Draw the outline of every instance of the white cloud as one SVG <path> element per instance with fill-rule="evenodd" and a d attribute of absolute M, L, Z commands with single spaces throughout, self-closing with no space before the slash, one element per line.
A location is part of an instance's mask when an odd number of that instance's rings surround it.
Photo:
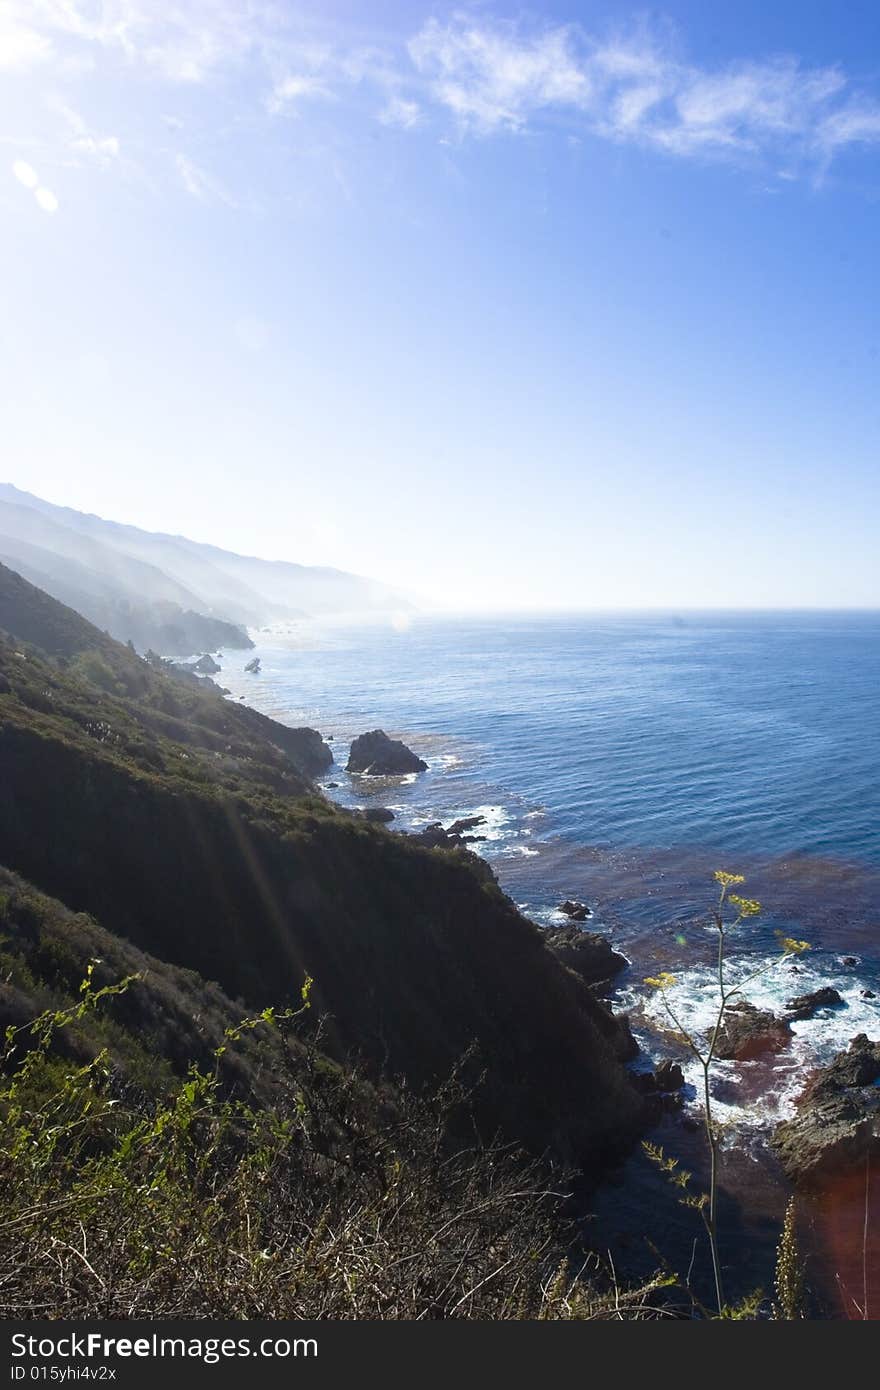
<path fill-rule="evenodd" d="M 379 115 L 379 120 L 384 124 L 390 126 L 396 126 L 406 130 L 411 129 L 419 123 L 422 117 L 421 108 L 417 102 L 399 97 L 392 97 Z"/>
<path fill-rule="evenodd" d="M 114 136 L 99 137 L 91 135 L 75 136 L 71 142 L 72 148 L 95 158 L 102 162 L 107 162 L 118 157 L 120 150 L 120 143 L 118 137 Z"/>
<path fill-rule="evenodd" d="M 57 97 L 50 99 L 49 107 L 62 117 L 69 130 L 68 143 L 71 149 L 104 165 L 111 163 L 118 158 L 120 151 L 120 141 L 116 135 L 99 135 L 90 129 L 82 115 Z"/>
<path fill-rule="evenodd" d="M 874 143 L 880 140 L 880 106 L 872 103 L 864 104 L 854 102 L 838 110 L 830 113 L 822 123 L 819 133 L 819 141 L 829 152 L 839 147 L 853 144 Z"/>
<path fill-rule="evenodd" d="M 592 94 L 590 78 L 576 51 L 572 31 L 567 26 L 547 29 L 527 36 L 511 25 L 477 26 L 456 20 L 445 27 L 432 18 L 408 46 L 414 65 L 428 78 L 434 97 L 453 111 L 463 125 L 487 132 L 498 127 L 521 128 L 533 112 L 555 106 L 581 108 L 588 106 Z"/>
<path fill-rule="evenodd" d="M 222 184 L 212 175 L 182 153 L 175 155 L 175 166 L 181 182 L 187 193 L 202 201 L 218 201 L 234 207 L 234 201 Z"/>
<path fill-rule="evenodd" d="M 186 156 L 178 153 L 175 159 L 175 164 L 183 186 L 190 195 L 202 199 L 209 193 L 210 181 L 209 176 Z"/>
<path fill-rule="evenodd" d="M 28 0 L 23 6 L 12 1 L 18 23 L 29 36 L 29 42 L 44 44 L 62 38 L 120 55 L 130 62 L 144 64 L 170 80 L 187 83 L 203 82 L 221 66 L 239 60 L 260 44 L 264 34 L 272 30 L 278 11 L 271 3 L 254 0 L 182 0 L 182 4 L 163 0 L 105 0 L 97 5 L 88 0 Z"/>
<path fill-rule="evenodd" d="M 290 108 L 303 98 L 330 97 L 332 93 L 322 79 L 310 74 L 288 74 L 276 82 L 267 103 L 269 110 L 275 114 Z"/>
<path fill-rule="evenodd" d="M 560 112 L 605 139 L 650 145 L 679 156 L 758 156 L 796 158 L 816 162 L 844 145 L 880 141 L 880 101 L 855 91 L 849 78 L 837 66 L 805 67 L 795 56 L 739 62 L 711 70 L 682 61 L 663 38 L 644 32 L 610 41 L 593 38 L 576 26 L 560 25 L 531 29 L 456 16 L 447 26 L 431 19 L 408 47 L 436 103 L 453 115 L 461 129 L 485 135 L 500 129 L 518 130 Z"/>
<path fill-rule="evenodd" d="M 48 37 L 30 23 L 27 7 L 7 1 L 0 6 L 0 71 L 26 71 L 48 59 L 52 53 L 52 45 Z"/>
<path fill-rule="evenodd" d="M 492 19 L 483 8 L 429 21 L 405 43 L 365 43 L 362 29 L 348 40 L 341 26 L 307 20 L 283 0 L 0 0 L 0 68 L 26 69 L 39 63 L 61 73 L 93 56 L 98 73 L 103 65 L 128 65 L 164 82 L 202 84 L 217 81 L 229 70 L 245 71 L 265 112 L 296 114 L 315 99 L 356 99 L 362 90 L 372 119 L 409 131 L 433 127 L 438 137 L 491 134 L 562 125 L 565 135 L 650 147 L 678 157 L 761 161 L 763 166 L 800 176 L 813 174 L 844 149 L 880 143 L 880 95 L 861 87 L 837 65 L 807 66 L 795 56 L 751 57 L 715 66 L 688 61 L 670 27 L 641 27 L 613 35 L 590 33 L 582 25 Z M 68 143 L 81 155 L 109 163 L 120 157 L 119 137 L 71 125 Z M 177 174 L 193 197 L 229 197 L 182 155 Z"/>

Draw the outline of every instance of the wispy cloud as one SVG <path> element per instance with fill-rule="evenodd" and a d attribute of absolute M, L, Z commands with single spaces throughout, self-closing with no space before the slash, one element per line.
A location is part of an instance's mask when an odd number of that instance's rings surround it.
<path fill-rule="evenodd" d="M 880 103 L 874 95 L 860 91 L 838 66 L 809 67 L 793 56 L 734 62 L 712 70 L 682 60 L 665 33 L 638 32 L 609 39 L 590 35 L 578 26 L 546 26 L 538 29 L 458 15 L 445 25 L 431 19 L 409 44 L 409 51 L 436 104 L 450 113 L 462 131 L 485 135 L 504 129 L 519 131 L 554 116 L 564 116 L 601 138 L 650 146 L 678 156 L 769 157 L 798 156 L 815 162 L 848 144 L 880 141 Z"/>
<path fill-rule="evenodd" d="M 526 35 L 507 25 L 476 25 L 458 19 L 445 27 L 432 18 L 408 46 L 414 64 L 429 80 L 431 93 L 440 104 L 448 107 L 467 127 L 487 132 L 502 126 L 519 130 L 534 113 L 552 107 L 587 108 L 593 96 L 591 81 L 577 53 L 569 27 L 550 28 Z"/>
<path fill-rule="evenodd" d="M 275 26 L 279 12 L 276 6 L 259 0 L 186 0 L 182 3 L 164 3 L 160 0 L 103 0 L 98 5 L 86 0 L 3 0 L 7 17 L 0 24 L 0 37 L 8 27 L 10 40 L 7 50 L 10 65 L 22 67 L 52 54 L 60 40 L 106 50 L 133 63 L 143 64 L 169 79 L 184 82 L 203 82 L 218 69 L 258 48 Z"/>
<path fill-rule="evenodd" d="M 422 110 L 418 102 L 394 95 L 379 113 L 379 121 L 388 126 L 394 126 L 407 130 L 413 129 L 422 119 Z"/>
<path fill-rule="evenodd" d="M 33 25 L 24 6 L 9 2 L 0 7 L 0 71 L 26 71 L 47 60 L 52 55 L 52 45 L 48 36 Z"/>
<path fill-rule="evenodd" d="M 131 66 L 158 83 L 210 87 L 234 71 L 248 79 L 240 91 L 253 93 L 255 118 L 298 116 L 318 100 L 356 109 L 358 118 L 441 139 L 481 138 L 561 127 L 565 138 L 589 138 L 649 148 L 680 159 L 756 162 L 787 177 L 816 177 L 841 151 L 880 143 L 880 94 L 836 65 L 810 66 L 795 55 L 751 56 L 719 65 L 697 64 L 684 53 L 681 39 L 669 25 L 597 33 L 578 25 L 494 18 L 485 6 L 426 22 L 417 33 L 374 43 L 315 17 L 310 21 L 283 0 L 69 0 L 0 0 L 0 69 L 27 71 L 80 61 Z M 80 154 L 110 164 L 119 153 L 119 136 L 68 124 L 67 143 Z M 177 173 L 185 189 L 197 197 L 210 196 L 211 175 L 180 157 Z"/>
<path fill-rule="evenodd" d="M 294 109 L 301 100 L 311 98 L 330 98 L 335 94 L 324 80 L 314 74 L 288 74 L 277 80 L 273 87 L 267 102 L 268 109 L 276 114 Z"/>
<path fill-rule="evenodd" d="M 120 153 L 120 141 L 118 136 L 106 134 L 99 134 L 90 128 L 83 116 L 75 109 L 55 96 L 50 100 L 50 108 L 61 117 L 67 127 L 69 148 L 76 154 L 84 156 L 106 166 L 115 161 Z"/>
<path fill-rule="evenodd" d="M 228 191 L 212 174 L 201 167 L 185 154 L 177 152 L 174 162 L 180 182 L 187 193 L 198 200 L 221 202 L 231 207 L 235 206 L 234 200 Z"/>

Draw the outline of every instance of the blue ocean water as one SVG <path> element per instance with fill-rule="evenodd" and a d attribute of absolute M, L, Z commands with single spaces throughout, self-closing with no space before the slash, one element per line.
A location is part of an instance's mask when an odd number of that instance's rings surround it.
<path fill-rule="evenodd" d="M 262 672 L 253 677 L 242 670 L 252 653 L 225 655 L 220 680 L 231 692 L 286 723 L 314 725 L 331 739 L 338 763 L 325 780 L 330 795 L 347 805 L 387 805 L 401 830 L 478 813 L 486 816 L 478 849 L 490 858 L 506 891 L 537 921 L 559 920 L 554 911 L 564 897 L 577 896 L 594 908 L 594 924 L 608 929 L 634 963 L 626 999 L 647 1028 L 658 1024 L 639 981 L 659 965 L 681 972 L 683 1004 L 697 1020 L 708 985 L 703 966 L 707 942 L 703 924 L 715 866 L 741 870 L 768 910 L 760 922 L 742 930 L 737 947 L 746 963 L 776 951 L 774 930 L 796 930 L 814 943 L 807 963 L 786 966 L 762 989 L 767 1003 L 830 980 L 846 998 L 844 1009 L 799 1027 L 802 1049 L 823 1057 L 861 1030 L 880 1032 L 880 1007 L 864 995 L 880 978 L 880 613 L 797 612 L 450 618 L 409 615 L 357 624 L 305 622 L 254 634 Z M 429 772 L 406 780 L 351 777 L 343 771 L 351 736 L 376 726 L 404 739 L 429 762 Z"/>

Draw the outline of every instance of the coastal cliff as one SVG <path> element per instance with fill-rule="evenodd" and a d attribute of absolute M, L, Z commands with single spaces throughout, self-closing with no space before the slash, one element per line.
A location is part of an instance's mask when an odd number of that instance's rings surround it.
<path fill-rule="evenodd" d="M 630 1142 L 644 1121 L 644 1105 L 620 1062 L 604 1005 L 550 953 L 539 930 L 519 915 L 483 863 L 464 850 L 436 853 L 337 809 L 314 791 L 290 729 L 157 670 L 7 570 L 0 571 L 0 748 L 5 773 L 0 799 L 0 840 L 6 865 L 74 910 L 94 914 L 105 929 L 179 968 L 195 970 L 249 1007 L 283 1005 L 296 997 L 306 974 L 314 978 L 314 1007 L 327 1017 L 323 1046 L 337 1060 L 356 1054 L 375 1072 L 421 1087 L 442 1079 L 470 1052 L 473 1077 L 481 1077 L 474 1105 L 484 1134 L 499 1131 L 539 1152 L 549 1150 L 594 1170 Z"/>

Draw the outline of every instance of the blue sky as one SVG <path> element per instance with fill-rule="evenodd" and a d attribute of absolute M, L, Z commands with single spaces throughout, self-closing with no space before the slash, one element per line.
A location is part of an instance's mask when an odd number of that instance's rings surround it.
<path fill-rule="evenodd" d="M 0 5 L 0 346 L 4 479 L 64 504 L 269 557 L 339 565 L 403 585 L 449 607 L 878 606 L 880 291 L 880 15 L 871 3 L 670 4 L 645 10 L 618 4 L 475 5 L 265 0 L 8 0 Z"/>

